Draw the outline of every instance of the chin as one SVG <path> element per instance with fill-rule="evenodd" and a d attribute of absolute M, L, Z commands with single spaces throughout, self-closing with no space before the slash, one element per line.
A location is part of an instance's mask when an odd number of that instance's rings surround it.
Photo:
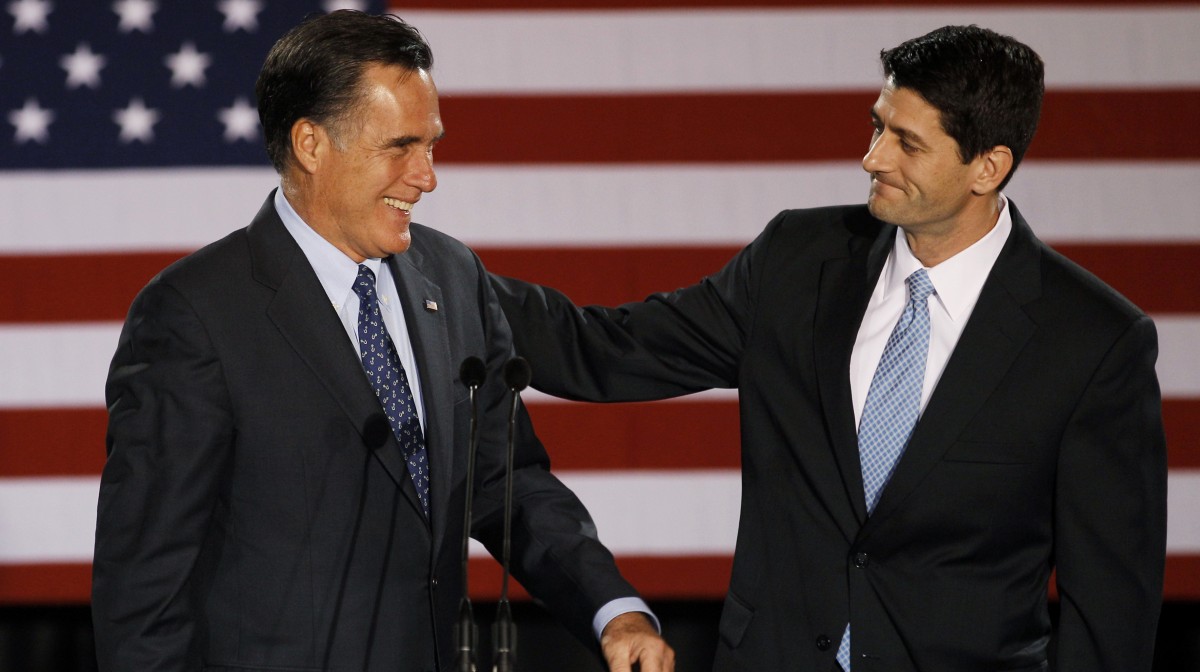
<path fill-rule="evenodd" d="M 406 253 L 411 246 L 411 236 L 406 229 L 406 231 L 396 239 L 391 242 L 387 249 L 389 254 L 393 255 Z"/>

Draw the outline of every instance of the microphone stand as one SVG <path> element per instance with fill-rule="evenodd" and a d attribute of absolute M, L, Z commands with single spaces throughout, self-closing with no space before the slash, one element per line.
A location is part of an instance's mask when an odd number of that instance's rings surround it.
<path fill-rule="evenodd" d="M 478 419 L 477 402 L 477 391 L 486 377 L 486 366 L 477 356 L 465 358 L 460 368 L 460 378 L 469 390 L 471 411 L 467 465 L 465 505 L 461 551 L 461 565 L 463 594 L 460 604 L 458 620 L 455 631 L 457 654 L 455 668 L 458 672 L 476 672 L 476 652 L 478 637 L 478 630 L 474 617 L 468 589 L 469 576 L 468 563 L 469 543 L 472 515 L 475 465 L 478 441 L 477 430 Z"/>
<path fill-rule="evenodd" d="M 512 501 L 513 497 L 513 475 L 516 419 L 520 391 L 527 387 L 531 379 L 531 369 L 527 361 L 520 357 L 514 357 L 506 363 L 503 371 L 505 382 L 513 393 L 509 417 L 505 482 L 504 521 L 502 559 L 503 574 L 501 594 L 495 623 L 493 627 L 494 655 L 493 672 L 513 672 L 515 668 L 516 627 L 512 615 L 508 595 L 510 572 Z"/>

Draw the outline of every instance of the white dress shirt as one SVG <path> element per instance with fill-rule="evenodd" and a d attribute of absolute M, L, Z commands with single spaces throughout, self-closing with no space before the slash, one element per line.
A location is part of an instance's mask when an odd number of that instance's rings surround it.
<path fill-rule="evenodd" d="M 952 257 L 926 270 L 937 293 L 928 301 L 930 316 L 930 340 L 921 398 L 921 408 L 923 412 L 980 294 L 982 288 L 1011 231 L 1012 224 L 1005 197 L 1000 195 L 1001 210 L 997 223 L 983 238 Z M 860 423 L 870 385 L 888 339 L 909 299 L 905 278 L 923 266 L 909 248 L 902 230 L 897 228 L 892 251 L 886 261 L 870 299 L 852 351 L 850 374 L 853 407 L 856 426 Z"/>

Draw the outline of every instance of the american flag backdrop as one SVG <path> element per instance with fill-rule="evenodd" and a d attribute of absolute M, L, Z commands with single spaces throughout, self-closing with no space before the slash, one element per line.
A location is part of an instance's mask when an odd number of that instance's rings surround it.
<path fill-rule="evenodd" d="M 1047 64 L 1047 93 L 1039 135 L 1007 191 L 1041 237 L 1103 278 L 1156 317 L 1161 347 L 1159 367 L 1170 456 L 1167 598 L 1200 600 L 1200 132 L 1200 2 L 867 0 L 429 0 L 394 2 L 389 9 L 417 26 L 432 43 L 447 135 L 438 149 L 439 189 L 422 200 L 413 217 L 470 243 L 492 270 L 558 286 L 579 302 L 616 303 L 690 283 L 715 270 L 783 208 L 863 202 L 869 184 L 858 163 L 872 133 L 868 111 L 881 85 L 878 51 L 947 23 L 974 23 L 1013 35 L 1040 51 Z M 253 82 L 267 48 L 286 28 L 327 3 L 292 0 L 0 0 L 0 569 L 0 604 L 87 601 L 99 474 L 104 460 L 104 379 L 125 311 L 138 288 L 170 261 L 247 223 L 277 179 L 265 158 L 254 110 Z M 650 598 L 716 598 L 724 595 L 736 536 L 739 499 L 736 393 L 719 391 L 656 404 L 581 405 L 526 394 L 533 418 L 562 478 L 585 500 L 628 577 Z M 493 562 L 479 557 L 476 597 L 494 596 Z"/>

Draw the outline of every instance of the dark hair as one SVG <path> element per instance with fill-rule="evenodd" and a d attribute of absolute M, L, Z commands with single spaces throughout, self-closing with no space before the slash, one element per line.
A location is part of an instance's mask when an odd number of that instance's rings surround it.
<path fill-rule="evenodd" d="M 942 128 L 958 143 L 961 159 L 966 163 L 999 145 L 1007 146 L 1013 153 L 1013 167 L 999 187 L 1005 186 L 1024 156 L 1037 128 L 1044 89 L 1044 68 L 1042 60 L 1034 50 L 1011 37 L 973 26 L 946 26 L 905 42 L 893 49 L 880 51 L 884 73 L 896 87 L 910 89 L 939 111 Z"/>
<path fill-rule="evenodd" d="M 396 65 L 412 71 L 432 69 L 432 50 L 416 29 L 393 15 L 376 16 L 349 10 L 339 10 L 332 13 L 310 17 L 281 37 L 268 54 L 256 83 L 258 109 L 268 154 L 276 170 L 282 174 L 292 159 L 290 133 L 296 121 L 306 117 L 329 128 L 336 141 L 361 101 L 359 86 L 363 71 L 372 64 Z"/>

